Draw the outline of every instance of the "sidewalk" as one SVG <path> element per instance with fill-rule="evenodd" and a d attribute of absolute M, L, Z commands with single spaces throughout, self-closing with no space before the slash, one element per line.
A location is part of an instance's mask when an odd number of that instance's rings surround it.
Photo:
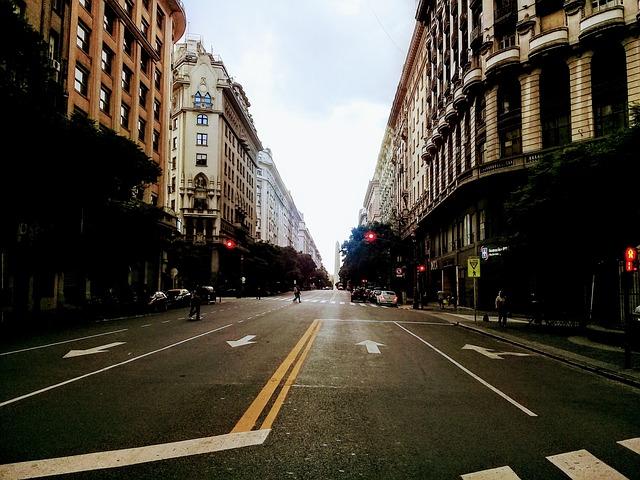
<path fill-rule="evenodd" d="M 411 304 L 401 306 L 400 308 L 431 314 L 464 328 L 499 339 L 532 351 L 621 382 L 640 388 L 640 351 L 632 352 L 632 368 L 624 369 L 624 350 L 623 346 L 602 343 L 587 337 L 585 331 L 578 328 L 551 327 L 530 325 L 527 321 L 516 318 L 508 318 L 507 327 L 498 326 L 496 315 L 489 314 L 489 323 L 482 320 L 484 313 L 479 311 L 475 322 L 473 310 L 461 307 L 456 310 L 449 308 L 441 309 L 437 306 L 425 306 L 423 310 L 413 310 Z"/>

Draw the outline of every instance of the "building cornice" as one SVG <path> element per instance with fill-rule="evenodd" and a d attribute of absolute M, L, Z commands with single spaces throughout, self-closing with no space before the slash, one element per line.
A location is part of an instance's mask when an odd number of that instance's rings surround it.
<path fill-rule="evenodd" d="M 424 30 L 424 26 L 421 22 L 416 22 L 414 30 L 403 68 L 399 84 L 397 88 L 390 115 L 388 122 L 388 126 L 393 128 L 396 121 L 406 94 L 408 84 L 413 67 L 423 34 Z"/>

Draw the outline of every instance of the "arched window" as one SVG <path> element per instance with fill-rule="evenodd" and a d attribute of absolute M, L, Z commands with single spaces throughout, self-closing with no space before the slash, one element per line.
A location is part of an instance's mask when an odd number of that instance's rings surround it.
<path fill-rule="evenodd" d="M 197 125 L 208 125 L 208 116 L 204 114 L 199 114 L 197 117 Z"/>
<path fill-rule="evenodd" d="M 194 102 L 196 106 L 200 105 L 202 102 L 202 95 L 199 93 L 201 92 L 196 92 L 194 96 Z"/>
<path fill-rule="evenodd" d="M 208 106 L 211 106 L 212 104 L 212 99 L 211 95 L 207 92 L 204 96 L 204 104 Z"/>
<path fill-rule="evenodd" d="M 199 210 L 206 210 L 208 207 L 207 190 L 207 186 L 208 182 L 207 178 L 204 174 L 200 173 L 194 179 L 195 194 L 194 197 L 194 209 Z"/>
<path fill-rule="evenodd" d="M 624 50 L 620 45 L 610 45 L 596 51 L 593 56 L 591 66 L 591 76 L 594 124 L 596 137 L 607 135 L 627 126 L 627 87 L 626 58 Z"/>
<path fill-rule="evenodd" d="M 540 109 L 542 133 L 542 144 L 543 148 L 565 145 L 571 141 L 569 68 L 565 62 L 561 61 L 551 62 L 543 66 L 540 82 Z"/>
<path fill-rule="evenodd" d="M 521 92 L 520 83 L 517 77 L 503 80 L 498 89 L 498 133 L 500 145 L 500 157 L 506 157 L 522 153 L 521 135 Z"/>

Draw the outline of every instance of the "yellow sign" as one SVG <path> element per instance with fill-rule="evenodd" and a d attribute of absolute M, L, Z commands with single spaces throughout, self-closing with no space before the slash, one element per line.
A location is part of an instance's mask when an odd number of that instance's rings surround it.
<path fill-rule="evenodd" d="M 476 256 L 473 256 L 468 258 L 468 277 L 473 278 L 478 278 L 481 276 L 480 273 L 480 258 Z"/>

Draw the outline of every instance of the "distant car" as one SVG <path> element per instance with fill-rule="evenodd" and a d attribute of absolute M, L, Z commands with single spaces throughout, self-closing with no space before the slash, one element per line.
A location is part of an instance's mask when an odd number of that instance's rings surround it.
<path fill-rule="evenodd" d="M 151 295 L 147 303 L 147 307 L 151 310 L 157 312 L 163 311 L 167 311 L 168 307 L 168 298 L 166 294 L 162 291 L 158 291 Z"/>
<path fill-rule="evenodd" d="M 377 303 L 377 298 L 379 294 L 380 294 L 382 290 L 377 288 L 370 290 L 370 292 L 367 300 L 372 303 Z"/>
<path fill-rule="evenodd" d="M 364 301 L 365 299 L 365 293 L 364 289 L 358 288 L 355 289 L 351 291 L 351 300 L 352 302 L 357 301 Z"/>
<path fill-rule="evenodd" d="M 168 299 L 168 307 L 185 307 L 190 305 L 191 299 L 191 293 L 186 289 L 170 289 L 165 292 Z"/>
<path fill-rule="evenodd" d="M 376 301 L 378 305 L 386 305 L 397 306 L 397 296 L 394 291 L 382 290 L 377 296 Z"/>
<path fill-rule="evenodd" d="M 201 298 L 201 303 L 207 305 L 205 304 L 215 303 L 216 301 L 215 291 L 213 286 L 201 286 L 199 289 L 199 294 Z"/>

